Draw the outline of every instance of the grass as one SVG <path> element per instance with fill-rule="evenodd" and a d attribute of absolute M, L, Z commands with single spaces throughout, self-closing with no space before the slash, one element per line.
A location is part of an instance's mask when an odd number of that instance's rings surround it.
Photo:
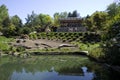
<path fill-rule="evenodd" d="M 77 45 L 81 51 L 88 51 L 89 52 L 89 56 L 93 57 L 97 59 L 104 58 L 105 54 L 103 52 L 103 48 L 100 47 L 100 43 L 93 43 L 95 44 L 88 43 L 74 42 L 70 42 L 73 44 Z"/>
<path fill-rule="evenodd" d="M 72 50 L 69 48 L 63 48 L 59 49 L 55 48 L 50 48 L 46 49 L 38 49 L 30 51 L 28 52 L 74 52 L 78 50 Z"/>
<path fill-rule="evenodd" d="M 7 51 L 5 50 L 9 50 L 10 46 L 9 47 L 8 43 L 14 40 L 11 38 L 7 38 L 3 36 L 0 36 L 0 50 Z"/>

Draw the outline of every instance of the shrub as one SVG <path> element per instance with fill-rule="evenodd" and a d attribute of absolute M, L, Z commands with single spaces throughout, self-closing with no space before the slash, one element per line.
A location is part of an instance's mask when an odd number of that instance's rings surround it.
<path fill-rule="evenodd" d="M 21 46 L 19 47 L 18 48 L 17 46 L 16 51 L 19 52 L 25 51 L 25 48 Z"/>
<path fill-rule="evenodd" d="M 3 36 L 0 36 L 0 50 L 6 51 L 9 50 L 10 46 L 7 44 L 10 42 L 15 40 L 11 38 L 7 38 Z"/>
<path fill-rule="evenodd" d="M 90 53 L 89 56 L 96 58 L 94 59 L 104 60 L 105 56 L 105 54 L 103 52 L 103 48 L 101 48 L 97 47 L 92 49 L 88 52 Z"/>
<path fill-rule="evenodd" d="M 30 39 L 37 39 L 37 35 L 34 33 L 29 35 Z"/>

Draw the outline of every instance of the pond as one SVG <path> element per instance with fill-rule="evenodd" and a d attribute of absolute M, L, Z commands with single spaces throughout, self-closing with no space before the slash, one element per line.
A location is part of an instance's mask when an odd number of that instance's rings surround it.
<path fill-rule="evenodd" d="M 108 69 L 103 67 L 102 65 L 89 60 L 88 58 L 84 56 L 74 55 L 42 55 L 38 56 L 32 56 L 28 58 L 20 58 L 9 56 L 0 57 L 0 80 L 119 80 L 118 77 L 118 76 L 112 74 Z"/>

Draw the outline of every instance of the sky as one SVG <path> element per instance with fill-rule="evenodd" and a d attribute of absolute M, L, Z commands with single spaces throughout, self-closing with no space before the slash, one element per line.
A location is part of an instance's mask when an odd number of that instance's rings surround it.
<path fill-rule="evenodd" d="M 78 14 L 79 12 L 81 17 L 85 17 L 86 15 L 90 15 L 96 11 L 105 11 L 108 5 L 114 2 L 116 0 L 0 0 L 0 5 L 5 4 L 7 6 L 8 10 L 10 16 L 18 15 L 23 21 L 24 24 L 25 20 L 26 16 L 27 18 L 27 14 L 31 14 L 33 10 L 36 14 L 44 13 L 42 14 L 49 14 L 51 17 L 55 14 L 53 13 L 59 12 L 63 12 L 65 11 L 70 12 L 74 12 L 72 11 L 77 10 Z"/>

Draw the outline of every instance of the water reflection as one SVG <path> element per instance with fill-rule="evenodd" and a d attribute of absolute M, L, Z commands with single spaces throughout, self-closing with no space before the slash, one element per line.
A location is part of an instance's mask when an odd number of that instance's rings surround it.
<path fill-rule="evenodd" d="M 105 69 L 100 65 L 96 63 L 92 62 L 87 58 L 83 56 L 70 56 L 65 55 L 61 56 L 34 56 L 30 58 L 26 59 L 23 59 L 11 57 L 4 57 L 0 58 L 0 80 L 113 80 L 114 77 L 113 75 L 111 79 L 111 73 L 106 69 Z M 114 80 L 118 80 L 116 79 L 118 78 L 114 79 Z"/>
<path fill-rule="evenodd" d="M 34 74 L 30 72 L 27 72 L 23 67 L 22 72 L 20 72 L 14 71 L 11 77 L 11 80 L 92 80 L 93 76 L 94 76 L 92 72 L 87 72 L 87 68 L 86 67 L 82 67 L 80 73 L 78 69 L 78 71 L 76 70 L 75 72 L 73 69 L 71 69 L 72 71 L 71 71 L 69 70 L 67 71 L 66 69 L 65 71 L 61 73 L 61 71 L 59 72 L 57 72 L 53 69 L 51 72 L 47 71 L 42 72 L 36 71 Z M 74 72 L 71 72 L 73 71 L 74 71 Z"/>

